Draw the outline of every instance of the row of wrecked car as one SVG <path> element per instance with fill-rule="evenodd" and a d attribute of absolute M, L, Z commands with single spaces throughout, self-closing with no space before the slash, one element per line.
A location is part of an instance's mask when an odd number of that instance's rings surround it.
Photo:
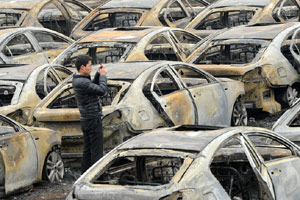
<path fill-rule="evenodd" d="M 72 73 L 76 71 L 74 65 L 77 55 L 84 54 L 91 56 L 94 65 L 105 63 L 108 73 L 108 93 L 102 98 L 103 110 L 104 150 L 110 152 L 76 182 L 68 199 L 75 199 L 129 199 L 297 199 L 300 181 L 298 169 L 300 148 L 288 140 L 298 143 L 297 128 L 299 119 L 288 113 L 298 113 L 297 101 L 298 97 L 300 65 L 299 34 L 299 0 L 285 0 L 241 1 L 221 0 L 213 3 L 202 0 L 147 0 L 143 1 L 121 0 L 103 0 L 93 11 L 82 2 L 71 0 L 23 0 L 7 2 L 0 6 L 0 60 L 0 133 L 0 192 L 3 196 L 45 178 L 53 182 L 61 180 L 64 174 L 63 158 L 76 158 L 81 156 L 83 144 L 79 113 L 72 85 Z M 272 128 L 286 138 L 265 129 L 240 127 L 223 129 L 219 127 L 248 125 L 247 109 L 258 109 L 271 113 L 278 112 L 286 107 L 292 107 Z M 46 28 L 26 27 L 35 26 Z"/>

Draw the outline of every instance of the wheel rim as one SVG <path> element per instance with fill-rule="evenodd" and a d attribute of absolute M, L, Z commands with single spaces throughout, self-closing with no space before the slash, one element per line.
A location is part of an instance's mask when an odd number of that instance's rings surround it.
<path fill-rule="evenodd" d="M 296 89 L 289 86 L 287 89 L 286 98 L 287 96 L 287 103 L 290 108 L 297 100 L 298 98 L 298 91 Z"/>
<path fill-rule="evenodd" d="M 64 167 L 62 159 L 60 155 L 56 152 L 51 152 L 48 156 L 46 162 L 46 173 L 47 177 L 50 182 L 58 182 L 62 180 L 64 175 Z"/>
<path fill-rule="evenodd" d="M 247 124 L 247 112 L 245 106 L 240 102 L 236 102 L 233 109 L 232 117 L 232 121 L 234 126 L 246 126 Z"/>

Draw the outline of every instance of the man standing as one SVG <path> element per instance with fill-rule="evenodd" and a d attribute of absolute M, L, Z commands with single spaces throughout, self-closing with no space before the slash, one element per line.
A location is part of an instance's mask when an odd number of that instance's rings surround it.
<path fill-rule="evenodd" d="M 106 77 L 107 71 L 102 64 L 100 66 L 94 77 L 92 81 L 90 74 L 92 70 L 92 58 L 86 55 L 78 55 L 75 65 L 78 72 L 73 75 L 73 82 L 72 82 L 75 93 L 75 95 L 80 113 L 80 117 L 81 127 L 83 133 L 84 141 L 84 145 L 83 156 L 81 162 L 81 168 L 82 174 L 91 166 L 103 156 L 103 133 L 101 116 L 102 112 L 102 107 L 99 101 L 99 96 L 103 96 L 107 90 L 107 79 Z"/>

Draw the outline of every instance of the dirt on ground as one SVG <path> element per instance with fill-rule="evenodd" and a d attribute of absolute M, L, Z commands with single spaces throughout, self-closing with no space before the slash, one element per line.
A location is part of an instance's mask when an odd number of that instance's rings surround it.
<path fill-rule="evenodd" d="M 74 183 L 81 175 L 80 170 L 80 163 L 79 160 L 69 161 L 64 165 L 66 166 L 65 171 L 65 176 L 61 183 L 50 183 L 46 181 L 34 184 L 34 185 L 22 191 L 8 197 L 5 199 L 14 200 L 61 200 L 65 199 L 71 190 Z M 271 129 L 276 120 L 282 115 L 284 111 L 271 115 L 267 113 L 261 112 L 249 112 L 248 125 L 251 126 L 263 127 L 266 128 Z"/>

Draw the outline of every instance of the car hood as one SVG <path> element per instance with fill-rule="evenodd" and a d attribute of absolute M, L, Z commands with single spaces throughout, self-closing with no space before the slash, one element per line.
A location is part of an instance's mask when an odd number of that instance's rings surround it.
<path fill-rule="evenodd" d="M 215 76 L 226 76 L 224 77 L 231 76 L 242 76 L 246 74 L 248 72 L 256 68 L 258 66 L 254 65 L 232 65 L 218 64 L 220 65 L 214 64 L 207 64 L 203 65 L 200 64 L 195 66 L 210 73 L 214 75 Z"/>

